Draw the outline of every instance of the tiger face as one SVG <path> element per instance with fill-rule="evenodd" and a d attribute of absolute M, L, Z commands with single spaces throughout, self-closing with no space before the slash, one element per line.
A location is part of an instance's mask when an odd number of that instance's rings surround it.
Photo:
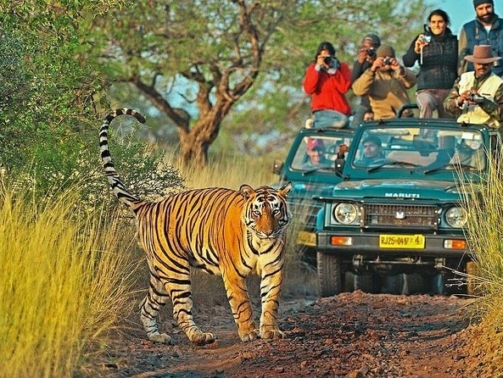
<path fill-rule="evenodd" d="M 244 213 L 244 222 L 248 229 L 252 230 L 255 236 L 261 239 L 273 239 L 277 238 L 282 234 L 290 219 L 286 202 L 286 197 L 291 189 L 291 184 L 289 184 L 277 191 L 269 187 L 261 187 L 255 190 L 247 185 L 241 185 L 240 192 L 246 200 L 246 210 Z"/>

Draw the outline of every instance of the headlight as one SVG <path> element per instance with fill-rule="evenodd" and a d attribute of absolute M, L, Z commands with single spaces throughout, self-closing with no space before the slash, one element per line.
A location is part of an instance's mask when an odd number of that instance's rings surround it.
<path fill-rule="evenodd" d="M 333 210 L 333 216 L 339 223 L 344 224 L 350 224 L 354 222 L 357 216 L 358 212 L 357 208 L 354 204 L 346 203 L 339 203 Z"/>
<path fill-rule="evenodd" d="M 451 208 L 447 210 L 445 215 L 446 221 L 450 226 L 456 228 L 460 228 L 464 226 L 467 222 L 468 219 L 468 215 L 465 209 L 461 207 L 451 207 Z"/>

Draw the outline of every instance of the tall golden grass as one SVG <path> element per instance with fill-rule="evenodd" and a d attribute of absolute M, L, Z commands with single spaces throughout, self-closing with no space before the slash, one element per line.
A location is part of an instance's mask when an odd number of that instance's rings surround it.
<path fill-rule="evenodd" d="M 486 367 L 487 376 L 502 377 L 503 356 L 501 352 L 503 321 L 503 308 L 501 304 L 503 300 L 503 227 L 503 209 L 501 202 L 503 195 L 503 185 L 501 163 L 489 158 L 490 174 L 482 184 L 471 182 L 465 183 L 462 187 L 463 201 L 469 215 L 466 233 L 472 255 L 476 261 L 475 269 L 468 273 L 467 280 L 480 296 L 470 309 L 476 318 L 480 320 L 476 326 L 476 332 L 472 333 L 473 337 L 471 347 L 473 355 L 479 357 L 480 365 Z"/>
<path fill-rule="evenodd" d="M 503 197 L 503 182 L 500 168 L 496 164 L 494 160 L 490 159 L 490 174 L 482 184 L 471 182 L 465 183 L 462 188 L 464 203 L 469 215 L 466 233 L 469 243 L 471 252 L 477 262 L 477 268 L 475 273 L 467 278 L 478 287 L 483 295 L 478 303 L 486 314 L 492 318 L 499 318 L 503 326 L 503 310 L 499 304 L 503 299 L 503 227 L 503 207 L 500 202 Z"/>
<path fill-rule="evenodd" d="M 131 306 L 129 296 L 128 277 L 134 269 L 132 262 L 117 238 L 116 221 L 106 218 L 98 211 L 88 215 L 77 212 L 78 202 L 76 192 L 55 193 L 49 198 L 37 201 L 17 194 L 21 192 L 0 187 L 0 331 L 0 377 L 70 377 L 93 344 L 107 343 L 106 333 Z"/>
<path fill-rule="evenodd" d="M 224 154 L 211 156 L 211 163 L 206 167 L 202 169 L 193 164 L 183 165 L 173 156 L 167 156 L 168 163 L 178 169 L 182 177 L 184 177 L 186 186 L 190 188 L 219 187 L 225 187 L 233 189 L 238 189 L 243 184 L 251 185 L 252 187 L 272 184 L 278 181 L 278 177 L 272 173 L 273 163 L 273 159 L 267 157 L 255 158 L 235 156 L 228 156 Z"/>

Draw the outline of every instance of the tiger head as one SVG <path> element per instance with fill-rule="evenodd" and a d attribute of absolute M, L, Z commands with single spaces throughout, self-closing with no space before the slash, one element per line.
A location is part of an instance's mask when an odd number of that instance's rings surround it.
<path fill-rule="evenodd" d="M 275 239 L 281 236 L 289 222 L 291 215 L 288 210 L 286 198 L 293 185 L 289 182 L 277 190 L 267 186 L 263 186 L 255 189 L 246 184 L 241 186 L 239 191 L 245 199 L 244 221 L 247 228 L 253 231 L 256 236 L 261 239 Z"/>

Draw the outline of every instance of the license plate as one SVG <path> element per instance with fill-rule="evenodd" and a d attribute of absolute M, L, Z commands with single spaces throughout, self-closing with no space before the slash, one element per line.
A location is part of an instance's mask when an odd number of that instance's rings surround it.
<path fill-rule="evenodd" d="M 316 234 L 314 233 L 304 231 L 300 231 L 297 235 L 297 241 L 296 239 L 297 244 L 300 244 L 308 246 L 315 247 L 316 245 Z"/>
<path fill-rule="evenodd" d="M 394 235 L 384 234 L 379 236 L 379 247 L 385 249 L 425 249 L 425 239 L 424 235 Z"/>

